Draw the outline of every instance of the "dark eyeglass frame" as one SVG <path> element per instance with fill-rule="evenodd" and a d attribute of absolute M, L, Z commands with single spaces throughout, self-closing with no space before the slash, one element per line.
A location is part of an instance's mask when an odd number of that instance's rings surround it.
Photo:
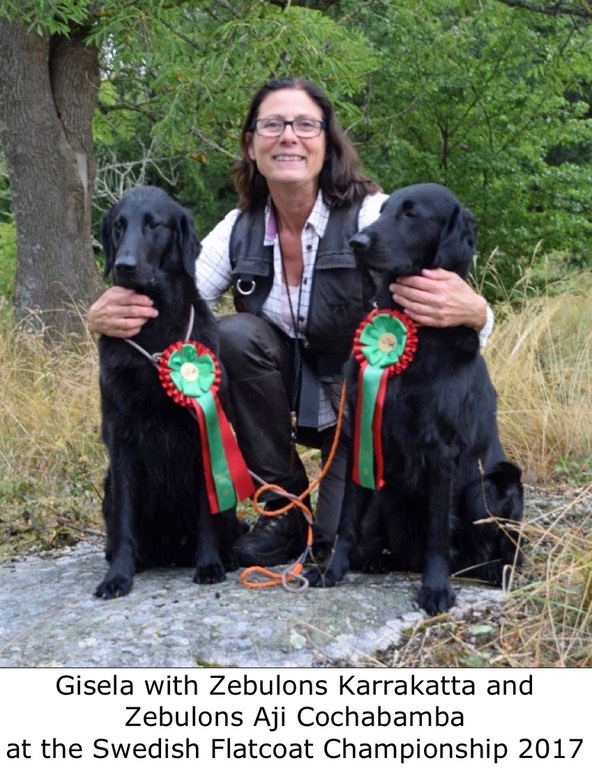
<path fill-rule="evenodd" d="M 273 118 L 254 119 L 251 124 L 250 131 L 256 132 L 259 136 L 270 137 L 280 137 L 285 130 L 286 126 L 291 126 L 293 131 L 296 136 L 302 139 L 311 139 L 320 136 L 321 132 L 327 128 L 327 123 L 323 120 L 308 118 L 299 118 L 291 120 L 287 120 L 279 118 Z M 266 121 L 276 121 L 283 124 L 281 131 L 275 134 L 264 134 L 259 131 L 258 124 Z M 296 124 L 303 121 L 308 122 L 318 127 L 318 132 L 315 134 L 308 134 L 300 135 Z"/>

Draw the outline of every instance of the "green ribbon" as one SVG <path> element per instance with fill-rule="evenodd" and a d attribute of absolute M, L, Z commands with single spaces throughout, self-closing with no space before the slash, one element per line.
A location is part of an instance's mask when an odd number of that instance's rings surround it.
<path fill-rule="evenodd" d="M 216 402 L 214 396 L 210 391 L 195 399 L 203 411 L 207 433 L 211 471 L 220 512 L 232 508 L 236 502 L 235 490 L 231 480 L 226 456 L 226 452 L 221 433 Z"/>
<path fill-rule="evenodd" d="M 366 488 L 376 489 L 374 469 L 374 444 L 373 421 L 377 397 L 383 372 L 383 368 L 367 364 L 363 370 L 361 384 L 361 392 L 358 457 L 358 473 L 361 485 Z"/>
<path fill-rule="evenodd" d="M 202 432 L 206 435 L 203 451 L 207 490 L 212 512 L 224 511 L 233 507 L 236 502 L 236 494 L 229 466 L 228 451 L 220 424 L 223 420 L 222 409 L 217 400 L 213 387 L 216 380 L 216 365 L 211 355 L 207 351 L 199 354 L 194 343 L 188 342 L 172 352 L 167 361 L 170 379 L 174 386 L 185 398 L 187 403 L 193 403 Z"/>

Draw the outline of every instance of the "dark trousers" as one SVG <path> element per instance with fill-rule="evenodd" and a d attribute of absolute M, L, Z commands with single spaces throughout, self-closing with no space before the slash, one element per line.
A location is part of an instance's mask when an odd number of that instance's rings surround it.
<path fill-rule="evenodd" d="M 226 372 L 230 414 L 240 447 L 250 470 L 267 483 L 277 484 L 289 492 L 298 495 L 307 489 L 309 482 L 304 466 L 293 448 L 291 433 L 290 413 L 294 386 L 294 353 L 292 340 L 267 321 L 249 313 L 238 313 L 219 318 L 221 359 Z M 339 522 L 343 498 L 348 446 L 342 436 L 330 468 L 319 486 L 314 528 L 315 544 L 319 547 L 325 547 L 333 542 Z M 321 431 L 311 428 L 298 428 L 297 439 L 299 444 L 320 449 L 323 467 L 328 457 L 333 443 L 335 427 Z"/>

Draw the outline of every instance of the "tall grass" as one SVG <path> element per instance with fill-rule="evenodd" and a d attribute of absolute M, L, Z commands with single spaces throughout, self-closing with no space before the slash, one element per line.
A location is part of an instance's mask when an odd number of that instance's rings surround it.
<path fill-rule="evenodd" d="M 584 476 L 589 471 L 592 460 L 592 285 L 587 277 L 581 277 L 557 295 L 543 294 L 533 298 L 525 295 L 518 303 L 509 301 L 496 309 L 496 325 L 490 342 L 484 351 L 498 395 L 498 418 L 505 447 L 512 458 L 523 468 L 527 480 L 532 482 L 549 480 L 561 467 L 575 469 L 579 465 Z"/>
<path fill-rule="evenodd" d="M 105 466 L 105 454 L 99 435 L 99 415 L 96 348 L 90 336 L 74 345 L 53 351 L 45 346 L 40 335 L 28 332 L 25 327 L 14 327 L 9 308 L 0 306 L 0 511 L 0 551 L 5 554 L 14 548 L 46 546 L 66 538 L 65 526 L 100 525 L 100 482 Z"/>
<path fill-rule="evenodd" d="M 506 618 L 499 633 L 500 662 L 515 666 L 592 666 L 592 606 L 592 277 L 589 273 L 575 277 L 534 296 L 520 288 L 513 289 L 512 297 L 496 309 L 497 325 L 485 354 L 498 393 L 500 430 L 508 453 L 523 469 L 526 481 L 539 486 L 560 486 L 564 494 L 557 505 L 536 510 L 534 492 L 527 488 L 525 521 L 521 536 L 525 546 L 523 569 L 512 578 Z"/>
<path fill-rule="evenodd" d="M 591 466 L 592 444 L 592 282 L 582 276 L 562 293 L 531 296 L 525 292 L 518 302 L 510 300 L 496 308 L 496 326 L 485 353 L 498 395 L 498 417 L 504 444 L 511 457 L 523 468 L 527 482 L 546 482 L 562 469 L 585 476 Z M 7 304 L 0 306 L 0 499 L 23 489 L 40 492 L 49 497 L 71 493 L 87 476 L 95 485 L 106 460 L 98 432 L 99 421 L 97 359 L 95 344 L 90 336 L 76 346 L 53 351 L 45 347 L 39 337 L 13 325 Z"/>

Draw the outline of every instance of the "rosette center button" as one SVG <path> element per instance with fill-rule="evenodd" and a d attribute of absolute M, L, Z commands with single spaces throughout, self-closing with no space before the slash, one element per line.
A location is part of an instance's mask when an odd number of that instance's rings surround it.
<path fill-rule="evenodd" d="M 192 363 L 186 362 L 182 364 L 180 371 L 183 379 L 189 382 L 197 381 L 199 374 L 198 367 Z"/>

